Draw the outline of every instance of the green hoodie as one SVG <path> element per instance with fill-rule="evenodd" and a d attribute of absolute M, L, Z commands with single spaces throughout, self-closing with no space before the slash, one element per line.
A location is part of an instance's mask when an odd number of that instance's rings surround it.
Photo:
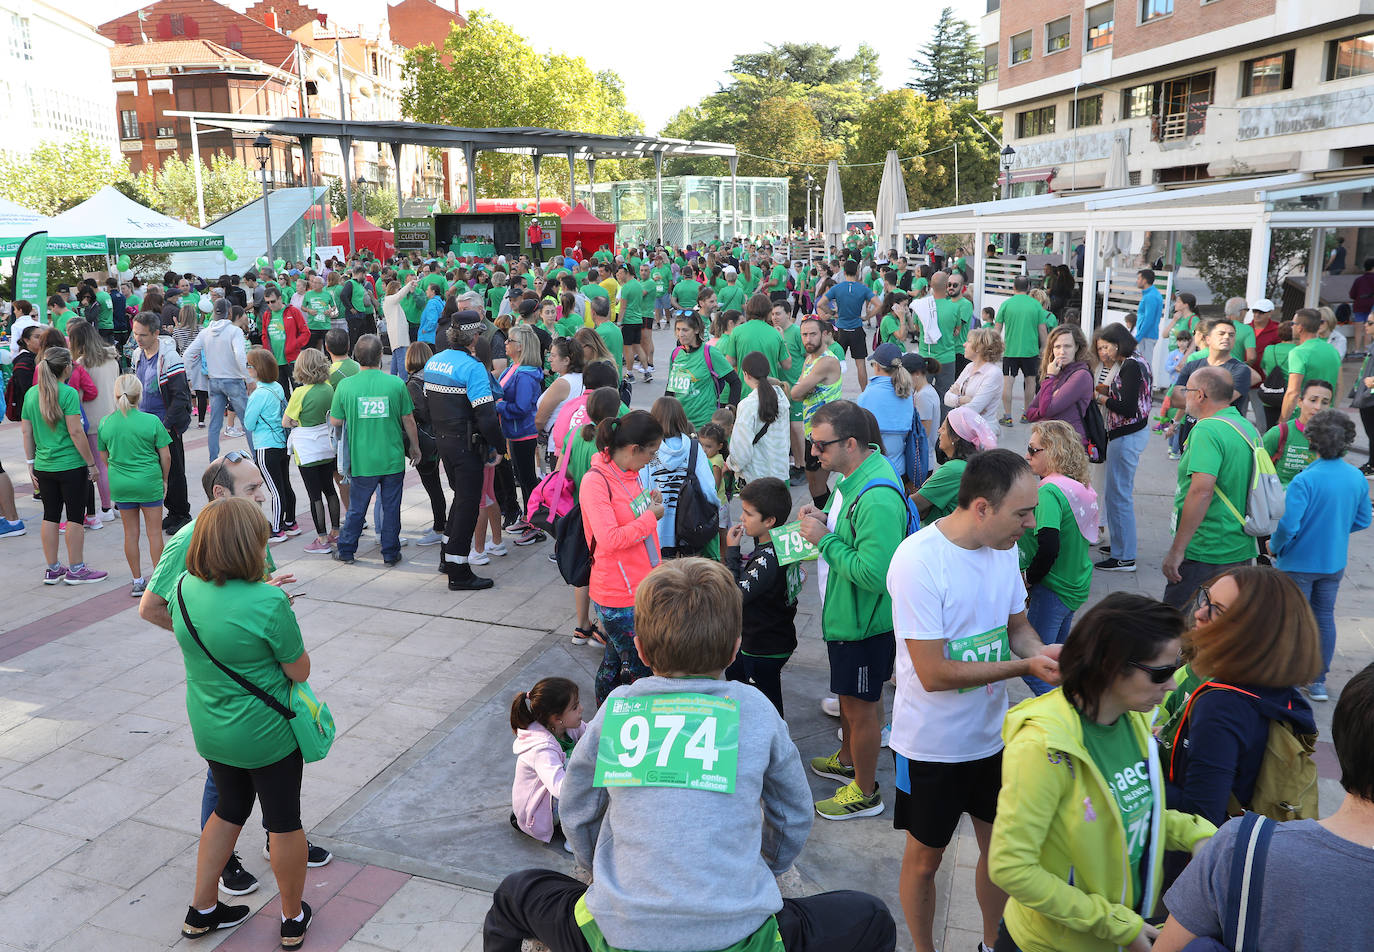
<path fill-rule="evenodd" d="M 907 510 L 897 490 L 877 486 L 864 493 L 853 512 L 854 522 L 849 521 L 850 509 L 863 486 L 876 478 L 899 485 L 891 466 L 880 451 L 873 451 L 850 475 L 839 480 L 826 507 L 827 514 L 835 507 L 837 494 L 842 500 L 833 531 L 823 536 L 817 548 L 829 568 L 822 615 L 822 631 L 826 641 L 856 641 L 893 631 L 892 607 L 885 577 L 897 548 L 906 536 Z"/>
<path fill-rule="evenodd" d="M 1145 923 L 1138 909 L 1152 910 L 1160 893 L 1165 849 L 1189 851 L 1216 832 L 1214 825 L 1199 817 L 1164 808 L 1164 782 L 1148 713 L 1127 712 L 1138 744 L 1147 751 L 1153 802 L 1143 903 L 1133 896 L 1132 874 L 1126 856 L 1126 833 L 1114 794 L 1084 747 L 1080 717 L 1059 689 L 1011 708 L 1004 724 L 1003 780 L 988 860 L 990 878 L 1010 896 L 1003 916 L 1012 937 L 1025 952 L 1106 952 L 1131 943 Z"/>

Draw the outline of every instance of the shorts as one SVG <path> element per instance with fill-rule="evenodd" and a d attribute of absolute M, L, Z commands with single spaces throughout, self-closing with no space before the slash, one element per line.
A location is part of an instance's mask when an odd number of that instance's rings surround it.
<path fill-rule="evenodd" d="M 494 477 L 497 466 L 495 463 L 483 465 L 483 478 L 480 496 L 479 508 L 485 508 L 497 503 L 494 493 Z"/>
<path fill-rule="evenodd" d="M 290 833 L 302 829 L 300 817 L 300 794 L 304 761 L 298 748 L 280 760 L 264 767 L 247 769 L 207 760 L 218 794 L 218 802 L 213 812 L 223 820 L 235 826 L 242 826 L 251 814 L 255 797 L 260 804 L 264 828 L 270 833 Z"/>
<path fill-rule="evenodd" d="M 855 641 L 826 641 L 830 667 L 830 691 L 838 696 L 847 696 L 871 703 L 881 699 L 883 685 L 893 676 L 896 646 L 894 634 L 890 632 Z"/>
<path fill-rule="evenodd" d="M 642 327 L 642 323 L 626 323 L 621 325 L 621 332 L 624 345 L 638 345 L 641 341 Z"/>
<path fill-rule="evenodd" d="M 804 410 L 801 400 L 789 400 L 789 423 L 802 423 L 804 419 Z"/>
<path fill-rule="evenodd" d="M 858 360 L 868 357 L 867 336 L 866 328 L 860 327 L 852 329 L 836 329 L 834 333 L 834 341 L 846 352 Z"/>
<path fill-rule="evenodd" d="M 1002 783 L 1002 751 L 981 760 L 953 763 L 916 761 L 907 759 L 894 751 L 896 770 L 894 816 L 894 829 L 905 831 L 925 846 L 941 850 L 949 844 L 963 814 L 990 824 L 995 820 L 998 797 Z"/>
<path fill-rule="evenodd" d="M 671 294 L 664 294 L 655 299 L 654 307 L 656 311 L 668 311 L 671 306 Z"/>
<path fill-rule="evenodd" d="M 1351 321 L 1353 323 L 1367 323 L 1369 319 L 1370 315 L 1368 312 L 1363 313 L 1357 312 L 1352 312 Z"/>
<path fill-rule="evenodd" d="M 164 503 L 163 499 L 147 502 L 123 502 L 115 501 L 114 508 L 119 511 L 138 510 L 145 508 L 155 508 L 159 509 L 163 507 Z"/>
<path fill-rule="evenodd" d="M 812 441 L 808 437 L 805 441 L 805 458 L 804 469 L 809 472 L 816 472 L 821 470 L 821 462 L 814 452 Z"/>
<path fill-rule="evenodd" d="M 775 290 L 769 292 L 769 296 L 770 302 L 776 303 L 781 302 L 786 302 L 790 293 L 785 290 Z"/>
<path fill-rule="evenodd" d="M 1019 371 L 1028 380 L 1034 380 L 1038 375 L 1041 357 L 1036 356 L 1030 357 L 1004 357 L 1002 361 L 1004 376 L 1014 378 Z"/>
<path fill-rule="evenodd" d="M 44 522 L 56 523 L 67 522 L 80 525 L 85 517 L 88 477 L 88 469 L 83 466 L 59 472 L 35 470 L 34 475 L 42 498 Z"/>

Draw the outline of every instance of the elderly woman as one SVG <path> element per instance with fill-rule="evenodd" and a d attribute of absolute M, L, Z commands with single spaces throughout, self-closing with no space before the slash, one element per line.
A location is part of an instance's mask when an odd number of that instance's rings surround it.
<path fill-rule="evenodd" d="M 924 525 L 953 512 L 956 507 L 960 483 L 968 459 L 972 454 L 997 447 L 996 433 L 983 417 L 968 407 L 959 407 L 950 412 L 939 428 L 937 442 L 937 459 L 943 456 L 943 462 L 925 481 L 912 497 Z"/>
<path fill-rule="evenodd" d="M 219 877 L 256 800 L 260 804 L 281 901 L 281 946 L 290 949 L 300 946 L 311 920 L 311 908 L 302 900 L 307 864 L 307 841 L 299 818 L 303 758 L 288 720 L 261 697 L 249 692 L 231 672 L 287 706 L 291 683 L 307 680 L 311 664 L 287 593 L 263 580 L 270 525 L 252 500 L 232 497 L 215 499 L 198 515 L 186 554 L 186 573 L 180 578 L 169 609 L 186 670 L 186 707 L 197 752 L 207 760 L 218 794 L 218 803 L 202 829 L 193 899 L 181 931 L 184 937 L 195 938 L 242 923 L 252 913 L 249 906 L 228 906 L 217 900 Z"/>
<path fill-rule="evenodd" d="M 1152 406 L 1152 370 L 1136 351 L 1136 341 L 1124 325 L 1114 323 L 1104 327 L 1096 334 L 1096 349 L 1100 361 L 1108 370 L 1104 381 L 1096 385 L 1095 401 L 1105 409 L 1108 441 L 1105 481 L 1104 506 L 1110 537 L 1110 557 L 1094 564 L 1101 571 L 1135 572 L 1137 538 L 1134 505 L 1134 481 L 1140 458 L 1149 437 L 1148 425 Z"/>
<path fill-rule="evenodd" d="M 1320 410 L 1307 421 L 1305 431 L 1307 447 L 1319 457 L 1294 477 L 1287 488 L 1285 512 L 1268 545 L 1278 568 L 1287 573 L 1307 599 L 1317 622 L 1321 640 L 1322 674 L 1308 685 L 1307 692 L 1313 701 L 1328 701 L 1326 678 L 1334 652 L 1336 637 L 1334 614 L 1335 601 L 1347 562 L 1349 535 L 1371 525 L 1371 505 L 1368 484 L 1363 474 L 1343 458 L 1355 436 L 1353 420 L 1339 410 Z"/>
<path fill-rule="evenodd" d="M 1041 358 L 1039 375 L 1041 383 L 1035 399 L 1025 413 L 1030 422 L 1056 420 L 1067 423 L 1076 433 L 1082 445 L 1086 445 L 1083 417 L 1093 398 L 1093 376 L 1088 364 L 1091 353 L 1087 339 L 1077 325 L 1067 324 L 1055 328 L 1049 333 Z"/>
<path fill-rule="evenodd" d="M 944 395 L 944 404 L 950 408 L 967 407 L 982 416 L 991 426 L 998 422 L 998 401 L 1002 393 L 1003 379 L 1001 361 L 1005 346 L 1003 337 L 993 328 L 979 328 L 970 332 L 964 347 L 964 355 L 970 361 Z"/>

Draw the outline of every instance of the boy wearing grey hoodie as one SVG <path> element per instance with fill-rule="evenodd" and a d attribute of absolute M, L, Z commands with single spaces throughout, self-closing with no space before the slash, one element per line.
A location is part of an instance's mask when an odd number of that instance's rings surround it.
<path fill-rule="evenodd" d="M 811 793 L 795 746 L 773 705 L 754 686 L 720 679 L 740 648 L 742 608 L 737 584 L 722 564 L 699 557 L 665 562 L 648 575 L 636 591 L 636 650 L 654 675 L 613 690 L 570 756 L 558 809 L 564 832 L 579 862 L 593 870 L 591 887 L 553 870 L 530 869 L 509 875 L 496 890 L 483 931 L 485 952 L 519 952 L 524 938 L 537 938 L 555 952 L 613 952 L 619 948 L 657 952 L 782 952 L 890 952 L 895 946 L 895 922 L 881 899 L 848 890 L 784 901 L 775 880 L 800 854 L 812 822 Z"/>

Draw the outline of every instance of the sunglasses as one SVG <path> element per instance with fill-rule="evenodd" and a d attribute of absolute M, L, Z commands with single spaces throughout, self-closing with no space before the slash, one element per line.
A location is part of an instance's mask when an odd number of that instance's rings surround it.
<path fill-rule="evenodd" d="M 1033 457 L 1039 453 L 1045 451 L 1046 447 L 1038 447 L 1028 446 L 1026 453 L 1026 457 Z"/>
<path fill-rule="evenodd" d="M 223 462 L 228 463 L 235 463 L 243 461 L 248 461 L 254 458 L 246 452 L 235 450 L 224 454 L 222 458 Z"/>
<path fill-rule="evenodd" d="M 846 436 L 829 440 L 812 440 L 812 446 L 817 453 L 823 452 L 827 450 L 829 446 L 847 441 L 850 437 Z"/>
<path fill-rule="evenodd" d="M 1159 685 L 1165 683 L 1172 678 L 1176 671 L 1184 665 L 1181 659 L 1172 664 L 1159 666 L 1152 666 L 1134 661 L 1127 662 L 1129 666 L 1136 668 L 1146 673 L 1152 683 Z"/>

